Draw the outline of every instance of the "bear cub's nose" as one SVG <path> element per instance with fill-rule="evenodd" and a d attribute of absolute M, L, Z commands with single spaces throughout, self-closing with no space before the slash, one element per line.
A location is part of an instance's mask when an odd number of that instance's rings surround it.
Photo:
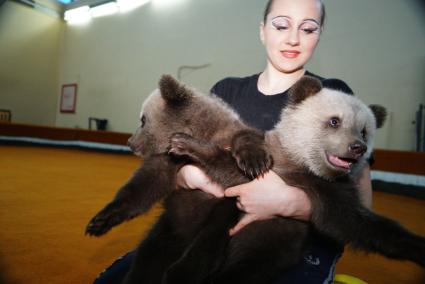
<path fill-rule="evenodd" d="M 360 156 L 362 156 L 367 150 L 367 146 L 363 143 L 357 142 L 349 145 L 349 151 L 354 154 Z"/>

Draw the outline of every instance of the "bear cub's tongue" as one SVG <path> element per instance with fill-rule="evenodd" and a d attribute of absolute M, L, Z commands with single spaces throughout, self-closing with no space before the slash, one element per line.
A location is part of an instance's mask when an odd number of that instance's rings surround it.
<path fill-rule="evenodd" d="M 344 160 L 338 157 L 333 155 L 329 155 L 328 158 L 330 163 L 335 166 L 338 167 L 344 168 L 345 169 L 349 169 L 352 163 Z"/>

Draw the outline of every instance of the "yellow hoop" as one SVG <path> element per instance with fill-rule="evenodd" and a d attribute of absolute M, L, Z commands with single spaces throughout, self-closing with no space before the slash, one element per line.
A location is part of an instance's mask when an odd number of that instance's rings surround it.
<path fill-rule="evenodd" d="M 352 276 L 343 274 L 339 274 L 335 275 L 334 283 L 337 284 L 367 284 L 367 282 L 362 281 L 362 280 Z"/>

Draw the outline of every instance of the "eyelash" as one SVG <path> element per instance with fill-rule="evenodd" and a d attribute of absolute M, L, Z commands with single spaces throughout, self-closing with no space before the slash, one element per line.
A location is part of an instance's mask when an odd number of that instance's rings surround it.
<path fill-rule="evenodd" d="M 303 28 L 305 29 L 301 29 L 307 34 L 310 34 L 316 32 L 317 30 L 318 29 L 313 29 Z"/>
<path fill-rule="evenodd" d="M 318 30 L 315 28 L 304 28 L 302 29 L 301 29 L 304 33 L 309 34 L 315 33 Z M 284 31 L 288 29 L 290 27 L 280 26 L 274 26 L 276 30 L 281 31 L 283 30 Z"/>
<path fill-rule="evenodd" d="M 272 25 L 275 29 L 279 31 L 282 30 L 286 30 L 290 27 L 285 26 L 281 26 L 278 24 L 276 24 L 272 23 Z"/>
<path fill-rule="evenodd" d="M 287 30 L 288 28 L 289 27 L 281 26 L 273 26 L 277 29 L 276 30 L 280 31 L 283 30 Z"/>

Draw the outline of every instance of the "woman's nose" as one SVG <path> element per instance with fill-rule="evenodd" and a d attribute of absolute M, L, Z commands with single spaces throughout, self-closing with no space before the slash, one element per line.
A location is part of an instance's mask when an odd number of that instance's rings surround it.
<path fill-rule="evenodd" d="M 287 43 L 292 46 L 295 46 L 299 44 L 299 31 L 296 29 L 292 29 L 289 34 L 287 39 Z"/>

